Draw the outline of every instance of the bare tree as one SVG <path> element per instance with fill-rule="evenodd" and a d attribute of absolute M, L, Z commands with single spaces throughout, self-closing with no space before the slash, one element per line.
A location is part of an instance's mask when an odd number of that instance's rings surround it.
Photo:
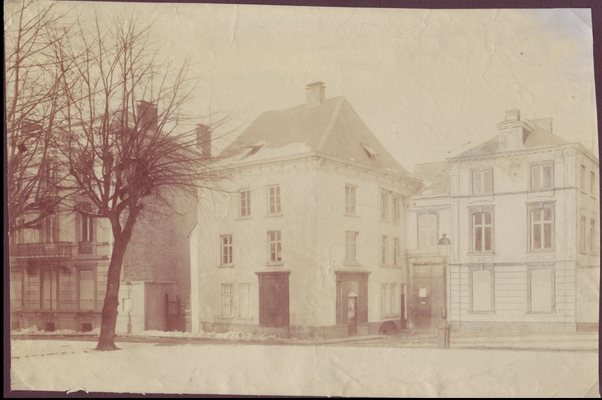
<path fill-rule="evenodd" d="M 60 160 L 56 158 L 54 135 L 60 114 L 66 107 L 61 87 L 61 72 L 51 51 L 55 41 L 69 41 L 72 25 L 64 17 L 70 10 L 59 12 L 55 3 L 44 3 L 33 0 L 24 0 L 17 3 L 7 3 L 5 24 L 6 118 L 8 153 L 8 197 L 10 234 L 14 236 L 19 230 L 38 227 L 45 218 L 55 213 L 60 202 L 69 194 L 69 190 L 60 190 L 64 177 L 61 173 Z M 68 71 L 73 65 L 63 65 L 63 71 Z"/>
<path fill-rule="evenodd" d="M 188 59 L 176 64 L 168 60 L 162 62 L 158 51 L 153 50 L 151 30 L 153 24 L 140 25 L 136 17 L 120 17 L 112 20 L 109 25 L 97 12 L 92 23 L 78 23 L 76 35 L 78 41 L 63 42 L 57 41 L 54 48 L 58 64 L 67 66 L 61 73 L 63 91 L 67 100 L 67 106 L 64 110 L 62 132 L 56 136 L 61 138 L 60 150 L 62 159 L 66 160 L 75 197 L 82 203 L 75 203 L 75 210 L 83 215 L 95 218 L 105 218 L 109 221 L 114 240 L 108 273 L 107 289 L 103 307 L 101 329 L 97 350 L 117 350 L 114 342 L 121 268 L 136 222 L 143 213 L 152 214 L 154 205 L 160 204 L 169 205 L 171 196 L 182 190 L 195 194 L 200 190 L 219 190 L 219 181 L 224 178 L 223 169 L 217 168 L 218 157 L 211 157 L 206 150 L 211 136 L 197 134 L 195 129 L 186 128 L 192 117 L 184 113 L 184 105 L 191 100 L 197 79 L 193 74 L 193 66 Z"/>

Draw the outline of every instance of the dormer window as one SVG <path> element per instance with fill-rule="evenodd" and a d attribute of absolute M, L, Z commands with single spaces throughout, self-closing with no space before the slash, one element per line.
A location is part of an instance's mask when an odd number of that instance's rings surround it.
<path fill-rule="evenodd" d="M 249 150 L 248 151 L 243 157 L 243 159 L 244 159 L 253 155 L 257 153 L 263 146 L 264 145 L 258 145 L 254 146 L 248 146 L 245 148 Z"/>
<path fill-rule="evenodd" d="M 361 143 L 365 151 L 367 156 L 371 159 L 376 159 L 377 154 L 374 149 L 370 146 L 364 143 Z"/>

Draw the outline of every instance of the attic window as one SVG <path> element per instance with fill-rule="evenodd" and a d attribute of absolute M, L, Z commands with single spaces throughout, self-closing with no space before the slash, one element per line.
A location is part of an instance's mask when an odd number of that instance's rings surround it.
<path fill-rule="evenodd" d="M 257 145 L 255 146 L 247 146 L 248 152 L 243 157 L 243 159 L 251 156 L 257 153 L 263 146 L 264 145 Z"/>
<path fill-rule="evenodd" d="M 372 159 L 375 159 L 377 154 L 372 147 L 366 144 L 362 143 L 361 144 L 365 151 L 367 156 Z"/>

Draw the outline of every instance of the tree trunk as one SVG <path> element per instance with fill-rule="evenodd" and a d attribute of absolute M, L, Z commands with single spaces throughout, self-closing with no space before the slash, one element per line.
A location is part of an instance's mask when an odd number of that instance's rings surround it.
<path fill-rule="evenodd" d="M 120 284 L 120 276 L 123 261 L 131 235 L 123 234 L 116 235 L 109 266 L 107 284 L 107 289 L 102 312 L 102 318 L 100 335 L 96 350 L 107 351 L 120 349 L 114 343 L 116 323 L 119 303 L 118 296 Z"/>

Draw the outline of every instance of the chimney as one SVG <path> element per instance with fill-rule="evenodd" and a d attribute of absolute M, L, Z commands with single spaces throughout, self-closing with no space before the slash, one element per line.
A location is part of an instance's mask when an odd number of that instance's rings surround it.
<path fill-rule="evenodd" d="M 212 150 L 211 137 L 211 128 L 203 124 L 197 124 L 196 130 L 196 134 L 197 146 L 201 151 L 202 155 L 205 157 L 211 157 Z"/>
<path fill-rule="evenodd" d="M 311 108 L 319 106 L 325 103 L 325 84 L 322 82 L 315 82 L 310 84 L 306 85 L 306 107 Z"/>
<path fill-rule="evenodd" d="M 505 120 L 508 121 L 520 121 L 520 110 L 516 109 L 512 110 L 506 111 L 506 116 Z"/>
<path fill-rule="evenodd" d="M 157 130 L 158 124 L 158 112 L 157 107 L 152 103 L 143 100 L 139 102 L 138 109 L 139 128 L 143 130 Z"/>

